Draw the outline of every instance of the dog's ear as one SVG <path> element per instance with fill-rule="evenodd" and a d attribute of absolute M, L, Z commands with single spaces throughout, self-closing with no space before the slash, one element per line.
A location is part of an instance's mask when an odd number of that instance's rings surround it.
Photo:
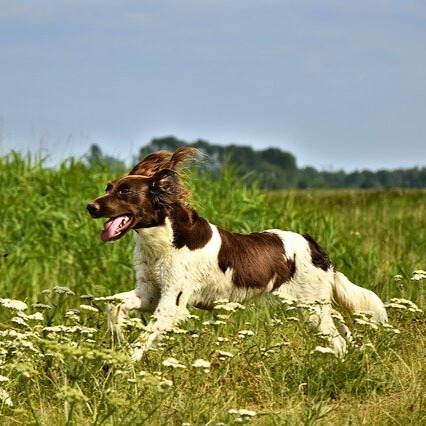
<path fill-rule="evenodd" d="M 151 194 L 155 202 L 159 204 L 166 205 L 170 205 L 180 200 L 181 196 L 182 188 L 178 180 L 176 172 L 172 170 L 168 169 L 163 169 L 158 172 L 151 178 L 150 189 Z"/>
<path fill-rule="evenodd" d="M 151 154 L 146 157 L 140 162 L 134 166 L 128 175 L 142 175 L 148 177 L 152 177 L 158 172 L 164 169 L 170 169 L 168 170 L 178 171 L 181 166 L 192 161 L 197 157 L 201 157 L 201 151 L 193 147 L 182 147 L 177 149 L 174 153 L 167 151 L 159 151 Z"/>
<path fill-rule="evenodd" d="M 159 151 L 149 155 L 133 167 L 129 174 L 130 175 L 142 175 L 147 177 L 151 177 L 155 175 L 159 171 L 167 167 L 170 163 L 173 153 L 166 151 Z"/>
<path fill-rule="evenodd" d="M 169 169 L 176 170 L 183 165 L 190 163 L 198 158 L 202 157 L 202 152 L 198 149 L 194 147 L 181 147 L 176 150 L 173 154 L 170 160 L 170 164 Z"/>

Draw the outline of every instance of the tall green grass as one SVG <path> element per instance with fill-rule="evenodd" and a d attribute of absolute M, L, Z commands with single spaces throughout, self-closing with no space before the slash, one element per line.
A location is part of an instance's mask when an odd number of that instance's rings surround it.
<path fill-rule="evenodd" d="M 129 363 L 127 346 L 119 347 L 106 330 L 104 305 L 79 296 L 89 293 L 102 296 L 130 289 L 134 284 L 132 265 L 132 234 L 112 244 L 102 244 L 98 236 L 103 222 L 90 219 L 85 210 L 87 202 L 102 193 L 113 173 L 101 166 L 89 168 L 81 161 L 70 159 L 54 169 L 45 167 L 40 160 L 13 154 L 0 158 L 0 298 L 21 299 L 29 305 L 37 301 L 49 306 L 41 323 L 24 316 L 0 306 L 0 374 L 10 379 L 0 383 L 0 400 L 2 423 L 117 424 L 199 424 L 234 423 L 239 415 L 227 413 L 232 407 L 256 410 L 253 424 L 410 424 L 421 424 L 426 421 L 425 398 L 425 314 L 392 307 L 389 312 L 391 322 L 401 333 L 384 329 L 376 331 L 349 318 L 348 322 L 355 335 L 355 343 L 344 362 L 314 349 L 323 343 L 302 324 L 304 320 L 278 302 L 249 305 L 246 310 L 232 314 L 223 324 L 211 324 L 224 312 L 192 310 L 201 318 L 191 320 L 184 328 L 191 331 L 186 334 L 171 334 L 159 350 L 151 351 L 137 366 Z M 337 267 L 353 281 L 374 290 L 385 300 L 397 297 L 411 299 L 423 309 L 425 281 L 411 280 L 412 271 L 425 268 L 426 230 L 426 192 L 421 190 L 363 191 L 288 191 L 268 193 L 246 185 L 228 168 L 217 182 L 197 170 L 186 178 L 194 194 L 193 203 L 201 214 L 212 222 L 230 230 L 245 232 L 273 228 L 311 233 L 327 251 Z M 50 331 L 44 327 L 63 325 L 91 328 L 70 333 Z M 210 360 L 210 372 L 190 366 L 197 357 Z M 168 357 L 176 357 L 186 368 L 174 368 L 161 364 Z M 68 287 L 75 295 L 55 291 L 43 292 L 56 286 Z M 136 322 L 127 332 L 128 343 L 137 337 Z M 1 397 L 2 389 L 8 393 L 14 406 L 10 408 Z M 222 359 L 216 350 L 231 352 L 234 357 Z M 253 330 L 254 336 L 243 337 L 238 331 Z M 80 304 L 93 305 L 99 312 L 89 311 Z M 26 309 L 27 315 L 43 308 Z M 404 278 L 395 282 L 397 273 Z"/>

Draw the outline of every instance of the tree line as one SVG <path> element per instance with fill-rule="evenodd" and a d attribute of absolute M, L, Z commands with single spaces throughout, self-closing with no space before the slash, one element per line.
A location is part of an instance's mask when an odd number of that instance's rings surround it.
<path fill-rule="evenodd" d="M 249 146 L 233 145 L 222 146 L 200 139 L 191 143 L 171 136 L 152 139 L 147 145 L 141 147 L 136 161 L 155 151 L 162 150 L 168 150 L 173 151 L 182 146 L 193 146 L 202 150 L 207 156 L 207 161 L 202 162 L 202 167 L 214 176 L 219 176 L 224 165 L 234 167 L 237 173 L 249 182 L 255 181 L 263 188 L 273 189 L 296 188 L 302 189 L 315 188 L 420 188 L 426 187 L 426 167 L 414 167 L 405 169 L 383 170 L 372 171 L 368 170 L 356 171 L 348 173 L 342 170 L 336 171 L 330 171 L 318 170 L 313 167 L 306 167 L 298 168 L 295 155 L 277 148 L 268 148 L 260 150 L 256 150 Z M 124 164 L 113 157 L 104 155 L 98 145 L 92 145 L 86 157 L 89 163 L 102 163 L 114 168 L 123 168 Z"/>

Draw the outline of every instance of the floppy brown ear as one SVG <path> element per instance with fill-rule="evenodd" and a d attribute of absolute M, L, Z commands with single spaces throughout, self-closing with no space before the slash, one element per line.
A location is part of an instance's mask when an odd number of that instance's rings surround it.
<path fill-rule="evenodd" d="M 194 160 L 197 155 L 200 155 L 200 151 L 196 148 L 192 147 L 181 147 L 173 153 L 168 151 L 159 151 L 151 154 L 146 157 L 140 162 L 130 171 L 129 175 L 142 175 L 148 177 L 154 176 L 158 172 L 163 169 L 178 170 L 180 166 L 193 160 Z"/>
<path fill-rule="evenodd" d="M 177 170 L 180 166 L 195 160 L 197 156 L 201 156 L 201 151 L 194 147 L 181 147 L 176 150 L 173 154 L 170 160 L 170 166 L 169 168 L 173 170 Z"/>
<path fill-rule="evenodd" d="M 176 203 L 185 202 L 187 198 L 188 194 L 184 186 L 180 182 L 176 171 L 168 169 L 163 169 L 155 174 L 151 179 L 150 187 L 150 191 L 154 205 L 165 206 L 171 206 Z"/>
<path fill-rule="evenodd" d="M 154 176 L 153 175 L 162 169 L 167 168 L 168 164 L 169 164 L 173 154 L 168 151 L 159 151 L 146 156 L 142 161 L 135 165 L 129 173 L 129 175 L 142 175 L 148 177 Z"/>
<path fill-rule="evenodd" d="M 169 169 L 163 169 L 155 174 L 152 178 L 151 185 L 151 193 L 157 197 L 167 197 L 169 198 L 175 196 L 178 192 L 177 190 L 178 180 L 175 172 Z"/>

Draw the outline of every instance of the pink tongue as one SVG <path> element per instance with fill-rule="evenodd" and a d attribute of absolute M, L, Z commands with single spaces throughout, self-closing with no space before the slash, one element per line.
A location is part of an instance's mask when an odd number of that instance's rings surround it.
<path fill-rule="evenodd" d="M 116 232 L 120 224 L 125 216 L 121 216 L 110 220 L 104 225 L 105 229 L 101 232 L 100 236 L 102 241 L 106 242 L 110 240 L 114 237 L 120 234 Z"/>

